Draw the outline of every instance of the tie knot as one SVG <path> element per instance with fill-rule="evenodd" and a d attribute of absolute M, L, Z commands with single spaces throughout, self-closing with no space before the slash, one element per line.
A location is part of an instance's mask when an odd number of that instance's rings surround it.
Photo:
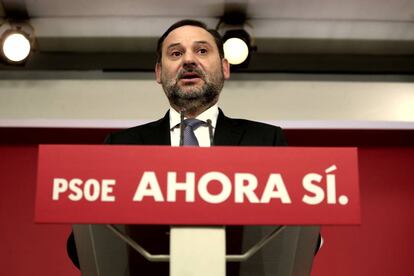
<path fill-rule="evenodd" d="M 204 124 L 204 122 L 200 120 L 193 118 L 188 118 L 190 119 L 185 119 L 183 122 L 185 127 L 189 127 L 193 130 L 197 129 L 197 128 L 203 124 Z"/>

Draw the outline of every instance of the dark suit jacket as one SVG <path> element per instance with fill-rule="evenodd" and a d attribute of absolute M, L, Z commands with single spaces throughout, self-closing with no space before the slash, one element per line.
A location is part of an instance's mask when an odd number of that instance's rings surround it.
<path fill-rule="evenodd" d="M 213 141 L 215 146 L 276 146 L 287 145 L 281 129 L 282 128 L 266 124 L 242 119 L 232 119 L 225 116 L 220 109 Z M 169 112 L 163 118 L 157 121 L 135 127 L 109 135 L 104 143 L 111 144 L 158 145 L 171 145 L 170 138 Z"/>
<path fill-rule="evenodd" d="M 283 135 L 281 128 L 267 124 L 241 119 L 232 119 L 225 116 L 221 110 L 219 112 L 213 142 L 215 146 L 282 146 L 286 145 L 286 141 Z M 170 138 L 169 111 L 167 114 L 160 120 L 128 129 L 108 135 L 105 141 L 106 144 L 139 145 L 171 145 Z M 137 227 L 130 227 L 128 231 L 128 235 L 153 254 L 168 254 L 169 250 L 169 226 L 141 226 Z M 168 275 L 169 267 L 169 263 L 150 263 L 132 249 L 129 253 L 131 275 Z M 227 234 L 226 248 L 227 254 L 236 254 L 241 252 L 242 236 L 242 227 L 231 226 L 226 228 Z M 68 238 L 68 253 L 75 265 L 79 266 L 73 235 Z M 227 275 L 238 275 L 239 267 L 239 263 L 227 263 Z"/>

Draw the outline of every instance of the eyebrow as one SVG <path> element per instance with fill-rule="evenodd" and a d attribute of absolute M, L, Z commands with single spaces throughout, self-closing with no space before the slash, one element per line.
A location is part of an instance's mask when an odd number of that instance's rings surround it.
<path fill-rule="evenodd" d="M 174 44 L 170 44 L 167 48 L 167 51 L 169 49 L 180 45 L 180 43 L 172 43 Z"/>
<path fill-rule="evenodd" d="M 204 44 L 211 45 L 208 41 L 195 41 L 196 44 Z"/>
<path fill-rule="evenodd" d="M 207 44 L 205 45 L 211 46 L 211 45 L 208 41 L 204 41 L 204 40 L 202 41 L 195 41 L 194 44 Z M 181 45 L 181 43 L 172 43 L 174 44 L 170 44 L 167 48 L 167 50 Z"/>

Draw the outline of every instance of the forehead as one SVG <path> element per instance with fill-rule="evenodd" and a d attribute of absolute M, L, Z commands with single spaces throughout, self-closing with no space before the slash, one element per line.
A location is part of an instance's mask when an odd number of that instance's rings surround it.
<path fill-rule="evenodd" d="M 213 36 L 209 32 L 204 29 L 200 27 L 194 26 L 183 26 L 173 30 L 173 31 L 168 34 L 164 41 L 163 45 L 163 49 L 165 49 L 171 45 L 176 44 L 181 44 L 183 45 L 190 44 L 190 45 L 196 42 L 203 41 L 207 42 L 213 46 L 215 46 L 215 41 Z"/>

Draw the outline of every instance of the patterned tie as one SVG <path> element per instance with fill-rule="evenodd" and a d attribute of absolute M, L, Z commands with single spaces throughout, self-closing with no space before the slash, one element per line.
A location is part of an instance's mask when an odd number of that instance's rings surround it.
<path fill-rule="evenodd" d="M 194 133 L 195 130 L 204 123 L 204 122 L 197 119 L 191 118 L 183 121 L 184 126 L 183 137 L 183 145 L 186 146 L 199 146 L 198 140 L 197 139 Z"/>

